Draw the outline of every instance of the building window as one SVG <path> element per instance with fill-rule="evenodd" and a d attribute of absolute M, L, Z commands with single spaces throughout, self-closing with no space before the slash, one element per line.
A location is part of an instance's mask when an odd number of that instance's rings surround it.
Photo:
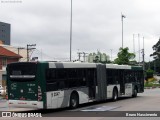
<path fill-rule="evenodd" d="M 7 58 L 2 58 L 2 66 L 7 66 Z"/>

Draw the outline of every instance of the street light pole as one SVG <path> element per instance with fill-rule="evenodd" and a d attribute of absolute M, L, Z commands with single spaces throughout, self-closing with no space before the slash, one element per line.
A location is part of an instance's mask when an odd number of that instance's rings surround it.
<path fill-rule="evenodd" d="M 123 47 L 123 18 L 126 18 L 126 16 L 124 16 L 121 12 L 121 16 L 122 26 L 122 49 Z"/>
<path fill-rule="evenodd" d="M 111 51 L 111 58 L 110 59 L 112 63 L 112 49 L 110 49 Z"/>
<path fill-rule="evenodd" d="M 135 55 L 135 34 L 133 34 L 133 52 Z"/>
<path fill-rule="evenodd" d="M 144 36 L 143 39 L 143 55 L 142 53 L 143 57 L 143 69 L 145 72 L 145 53 L 144 49 L 145 51 L 144 46 Z"/>
<path fill-rule="evenodd" d="M 72 0 L 71 1 L 71 13 L 70 26 L 70 62 L 72 59 Z"/>
<path fill-rule="evenodd" d="M 138 34 L 138 41 L 139 53 L 139 66 L 140 64 L 140 34 Z"/>

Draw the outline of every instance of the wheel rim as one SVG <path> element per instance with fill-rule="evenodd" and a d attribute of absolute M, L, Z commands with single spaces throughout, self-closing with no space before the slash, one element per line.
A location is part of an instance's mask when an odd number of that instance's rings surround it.
<path fill-rule="evenodd" d="M 72 107 L 74 107 L 78 104 L 77 103 L 76 99 L 72 98 L 71 103 Z"/>
<path fill-rule="evenodd" d="M 78 105 L 79 104 L 77 95 L 76 94 L 72 94 L 71 96 L 70 103 L 70 107 L 72 108 L 76 108 Z"/>

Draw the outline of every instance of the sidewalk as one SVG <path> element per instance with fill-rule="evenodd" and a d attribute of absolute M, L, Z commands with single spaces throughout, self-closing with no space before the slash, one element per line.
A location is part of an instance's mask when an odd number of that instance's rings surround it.
<path fill-rule="evenodd" d="M 0 96 L 0 100 L 5 99 L 3 96 Z"/>

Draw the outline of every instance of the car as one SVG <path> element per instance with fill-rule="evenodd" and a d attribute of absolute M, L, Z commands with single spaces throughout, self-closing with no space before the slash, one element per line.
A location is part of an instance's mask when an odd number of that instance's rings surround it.
<path fill-rule="evenodd" d="M 6 93 L 6 88 L 5 87 L 1 87 L 0 90 L 0 95 L 5 95 Z"/>
<path fill-rule="evenodd" d="M 1 90 L 2 86 L 0 83 L 0 88 Z"/>

